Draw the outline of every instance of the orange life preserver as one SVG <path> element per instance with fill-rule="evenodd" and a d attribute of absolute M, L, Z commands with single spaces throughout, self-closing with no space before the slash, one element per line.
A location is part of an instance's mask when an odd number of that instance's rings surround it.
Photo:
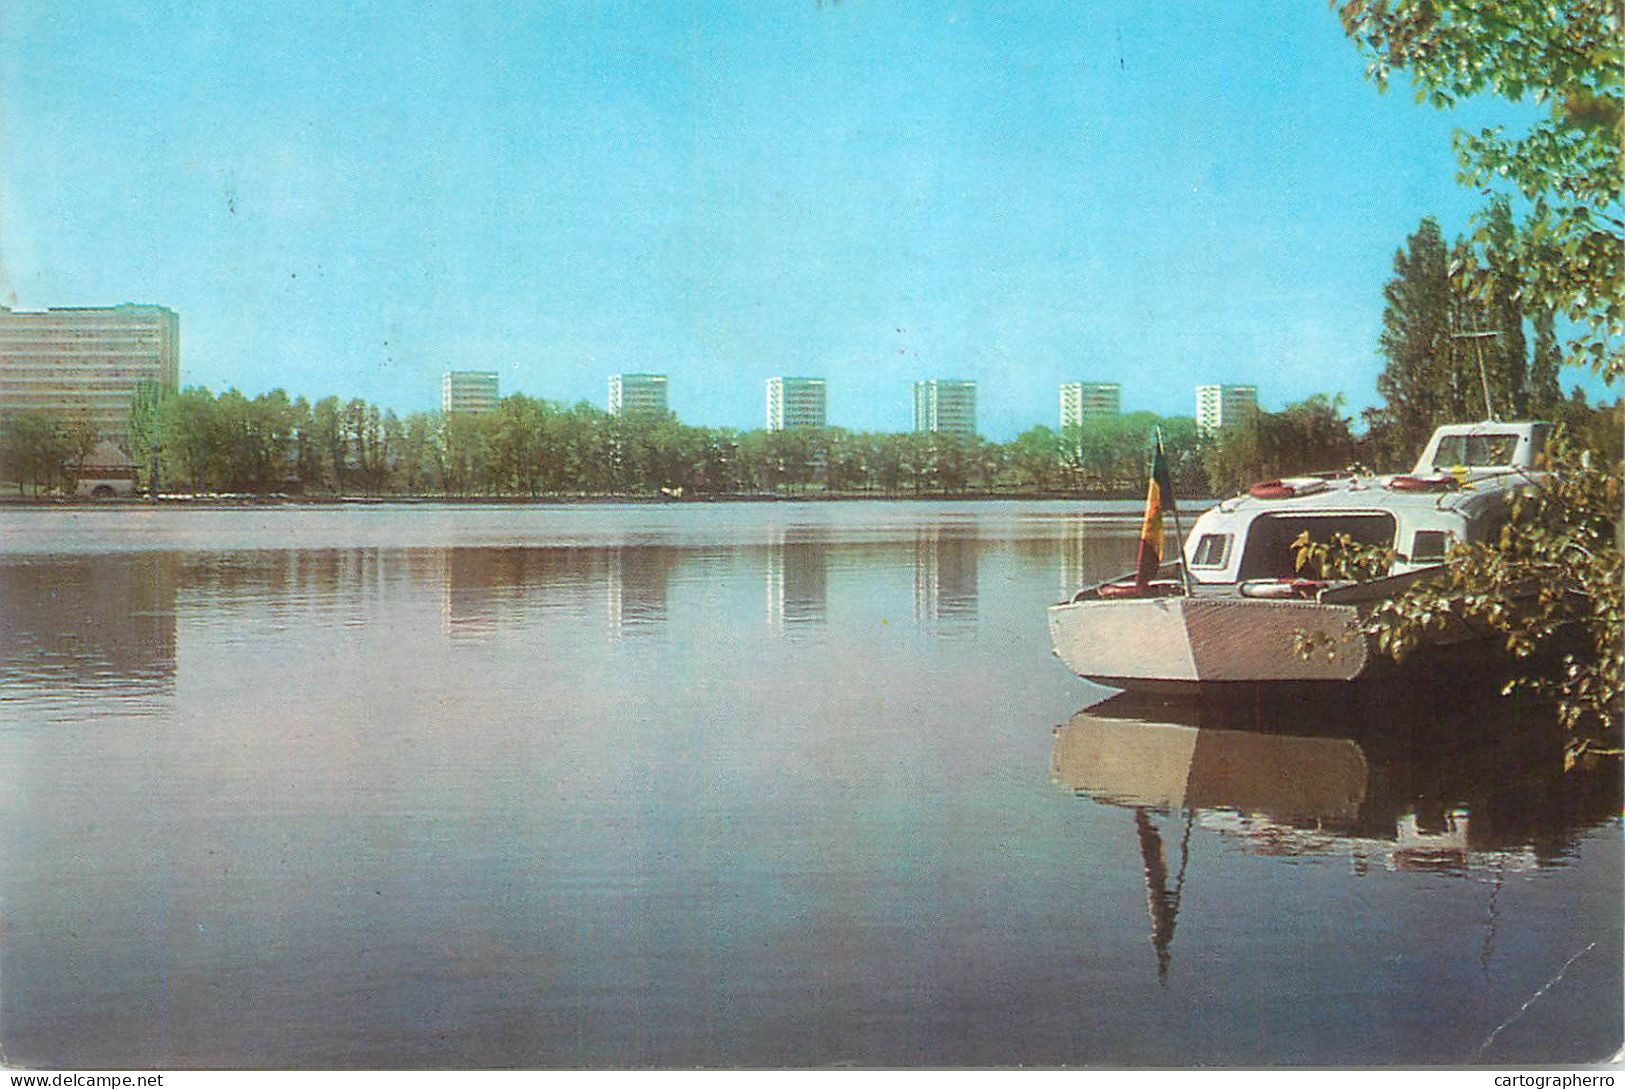
<path fill-rule="evenodd" d="M 1267 499 L 1275 499 L 1290 498 L 1297 494 L 1297 489 L 1279 479 L 1255 483 L 1248 490 L 1248 494 L 1254 498 Z"/>
<path fill-rule="evenodd" d="M 1271 579 L 1269 580 L 1250 580 L 1241 584 L 1238 590 L 1243 597 L 1265 599 L 1285 599 L 1313 597 L 1325 585 L 1320 581 L 1308 579 Z"/>
<path fill-rule="evenodd" d="M 1449 475 L 1427 478 L 1410 475 L 1402 475 L 1391 478 L 1385 487 L 1397 491 L 1440 492 L 1454 490 L 1462 486 L 1456 477 Z"/>
<path fill-rule="evenodd" d="M 1094 594 L 1097 598 L 1112 599 L 1167 596 L 1181 591 L 1183 587 L 1178 581 L 1164 579 L 1158 579 L 1149 583 L 1143 593 L 1135 582 L 1116 582 L 1103 584 L 1095 588 Z"/>

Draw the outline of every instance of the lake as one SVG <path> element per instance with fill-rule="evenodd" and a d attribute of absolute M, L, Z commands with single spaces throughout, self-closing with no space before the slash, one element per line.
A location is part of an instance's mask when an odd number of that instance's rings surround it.
<path fill-rule="evenodd" d="M 1044 607 L 1134 562 L 1134 504 L 861 502 L 547 507 L 362 506 L 222 509 L 0 509 L 0 1045 L 10 1064 L 56 1067 L 443 1067 L 1354 1064 L 1538 1064 L 1602 1060 L 1622 1043 L 1621 799 L 1618 765 L 1564 769 L 1560 735 L 1538 708 L 1444 686 L 1279 708 L 1214 707 L 1119 697 L 1072 676 L 1050 653 Z"/>

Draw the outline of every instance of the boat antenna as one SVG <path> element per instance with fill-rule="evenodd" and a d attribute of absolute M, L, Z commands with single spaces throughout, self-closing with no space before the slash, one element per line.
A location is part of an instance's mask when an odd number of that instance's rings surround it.
<path fill-rule="evenodd" d="M 1486 419 L 1492 421 L 1498 420 L 1492 405 L 1489 385 L 1483 355 L 1482 346 L 1485 339 L 1499 337 L 1499 331 L 1472 331 L 1461 333 L 1450 334 L 1452 339 L 1474 339 L 1477 353 L 1477 360 L 1486 411 Z"/>

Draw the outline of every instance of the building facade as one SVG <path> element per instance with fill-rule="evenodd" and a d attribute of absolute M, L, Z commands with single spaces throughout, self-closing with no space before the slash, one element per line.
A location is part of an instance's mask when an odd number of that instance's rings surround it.
<path fill-rule="evenodd" d="M 150 381 L 172 391 L 179 385 L 179 329 L 177 313 L 163 306 L 127 304 L 109 307 L 55 308 L 44 311 L 16 311 L 0 306 L 0 411 L 47 410 L 87 419 L 102 438 L 123 446 L 128 443 L 132 401 L 138 387 Z"/>
<path fill-rule="evenodd" d="M 1228 427 L 1235 426 L 1256 417 L 1258 410 L 1256 385 L 1204 385 L 1196 387 L 1196 419 L 1200 434 L 1211 436 Z"/>
<path fill-rule="evenodd" d="M 775 377 L 768 380 L 766 390 L 766 428 L 770 431 L 782 431 L 794 428 L 822 428 L 826 426 L 827 405 L 825 380 L 821 378 L 791 377 Z"/>
<path fill-rule="evenodd" d="M 1060 385 L 1060 425 L 1062 429 L 1081 425 L 1085 420 L 1119 415 L 1121 411 L 1121 387 L 1118 383 L 1074 382 Z"/>
<path fill-rule="evenodd" d="M 486 371 L 448 371 L 443 375 L 442 390 L 442 411 L 448 414 L 455 413 L 477 414 L 492 411 L 496 408 L 500 399 L 498 373 Z"/>
<path fill-rule="evenodd" d="M 914 385 L 913 417 L 915 432 L 941 433 L 968 437 L 976 434 L 976 382 L 969 380 L 954 380 L 935 379 L 918 381 Z"/>
<path fill-rule="evenodd" d="M 614 416 L 664 416 L 668 411 L 668 384 L 666 375 L 640 373 L 615 374 L 609 378 L 608 410 Z"/>

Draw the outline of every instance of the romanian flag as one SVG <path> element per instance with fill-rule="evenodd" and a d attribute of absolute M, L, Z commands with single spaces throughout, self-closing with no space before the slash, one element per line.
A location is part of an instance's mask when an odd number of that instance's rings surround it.
<path fill-rule="evenodd" d="M 1164 537 L 1163 512 L 1175 510 L 1175 503 L 1166 461 L 1158 432 L 1155 443 L 1155 450 L 1137 556 L 1136 585 L 1139 592 L 1145 593 L 1161 565 Z"/>

